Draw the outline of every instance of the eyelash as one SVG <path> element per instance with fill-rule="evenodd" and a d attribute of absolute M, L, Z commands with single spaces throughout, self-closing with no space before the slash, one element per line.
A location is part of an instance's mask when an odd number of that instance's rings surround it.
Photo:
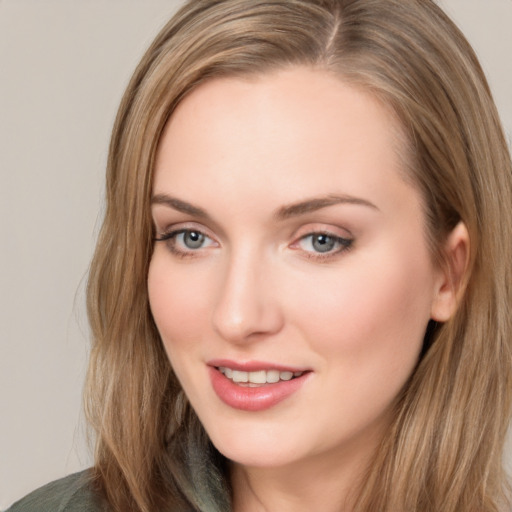
<path fill-rule="evenodd" d="M 180 235 L 188 233 L 196 233 L 200 235 L 206 239 L 212 240 L 211 238 L 199 229 L 187 228 L 183 228 L 175 230 L 163 234 L 155 238 L 155 242 L 166 242 L 166 244 L 171 253 L 181 258 L 194 257 L 196 256 L 198 251 L 204 247 L 202 247 L 195 249 L 182 250 L 177 248 L 177 243 L 176 238 Z"/>
<path fill-rule="evenodd" d="M 295 242 L 290 247 L 295 250 L 300 249 L 300 244 L 308 239 L 312 239 L 315 237 L 326 237 L 330 239 L 337 248 L 333 250 L 326 251 L 325 253 L 314 251 L 303 250 L 306 258 L 318 261 L 320 262 L 330 260 L 351 249 L 353 245 L 354 240 L 350 238 L 346 238 L 324 231 L 315 231 L 302 236 Z M 165 242 L 171 253 L 181 258 L 194 257 L 198 255 L 197 253 L 205 247 L 199 247 L 196 249 L 188 248 L 188 250 L 178 249 L 176 239 L 179 235 L 183 235 L 187 233 L 196 233 L 203 237 L 212 241 L 214 240 L 199 229 L 186 228 L 182 228 L 165 233 L 155 238 L 155 242 Z"/>
<path fill-rule="evenodd" d="M 300 237 L 298 241 L 293 243 L 291 248 L 299 247 L 300 244 L 308 239 L 314 239 L 314 237 L 326 237 L 332 240 L 333 244 L 337 247 L 335 250 L 329 250 L 324 253 L 316 251 L 308 251 L 304 250 L 306 257 L 320 262 L 330 260 L 348 251 L 352 248 L 354 240 L 350 238 L 345 238 L 326 231 L 316 231 Z"/>

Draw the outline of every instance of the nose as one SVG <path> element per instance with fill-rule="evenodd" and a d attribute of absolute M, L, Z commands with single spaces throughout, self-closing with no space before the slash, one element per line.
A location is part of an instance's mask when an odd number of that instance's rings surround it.
<path fill-rule="evenodd" d="M 278 303 L 276 288 L 272 274 L 272 269 L 259 257 L 249 254 L 233 257 L 226 263 L 226 267 L 220 280 L 218 296 L 213 311 L 213 328 L 224 339 L 234 343 L 246 343 L 279 332 L 283 325 L 283 315 Z"/>

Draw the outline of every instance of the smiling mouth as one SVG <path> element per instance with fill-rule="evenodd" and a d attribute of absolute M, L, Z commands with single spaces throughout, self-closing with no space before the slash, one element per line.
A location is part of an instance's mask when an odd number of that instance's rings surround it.
<path fill-rule="evenodd" d="M 298 371 L 294 372 L 290 371 L 268 370 L 248 371 L 234 370 L 228 367 L 219 366 L 215 368 L 232 382 L 243 387 L 258 387 L 270 384 L 275 384 L 281 381 L 288 381 L 300 377 L 307 372 L 303 371 Z"/>

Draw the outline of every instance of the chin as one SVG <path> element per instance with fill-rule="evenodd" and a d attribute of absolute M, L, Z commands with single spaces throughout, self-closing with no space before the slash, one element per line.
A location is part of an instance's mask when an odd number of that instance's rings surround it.
<path fill-rule="evenodd" d="M 224 428 L 218 424 L 215 429 L 207 429 L 207 433 L 217 450 L 228 459 L 237 464 L 249 467 L 277 467 L 286 465 L 295 461 L 300 457 L 300 451 L 301 447 L 300 438 L 292 437 L 269 426 L 261 428 L 245 428 L 240 426 L 233 428 Z"/>
<path fill-rule="evenodd" d="M 273 468 L 282 467 L 297 462 L 298 454 L 298 450 L 274 450 L 256 445 L 246 446 L 241 446 L 231 445 L 229 446 L 216 446 L 220 453 L 234 463 L 244 467 L 259 468 Z"/>

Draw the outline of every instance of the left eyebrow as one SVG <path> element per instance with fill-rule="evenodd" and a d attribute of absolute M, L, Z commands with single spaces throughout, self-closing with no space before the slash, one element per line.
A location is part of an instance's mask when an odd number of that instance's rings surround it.
<path fill-rule="evenodd" d="M 376 205 L 365 199 L 347 195 L 329 195 L 324 197 L 314 198 L 284 206 L 278 209 L 274 215 L 279 220 L 285 220 L 291 217 L 307 214 L 324 208 L 339 204 L 347 204 L 363 206 L 379 211 L 379 209 Z"/>

